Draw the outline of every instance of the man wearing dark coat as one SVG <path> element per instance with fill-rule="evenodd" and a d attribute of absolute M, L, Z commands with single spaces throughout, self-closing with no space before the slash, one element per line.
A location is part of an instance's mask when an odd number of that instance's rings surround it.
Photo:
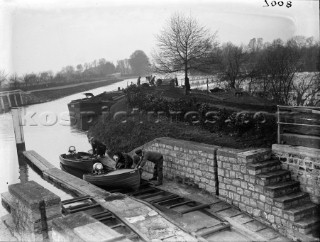
<path fill-rule="evenodd" d="M 104 157 L 105 155 L 106 149 L 106 145 L 105 145 L 96 139 L 92 137 L 90 138 L 89 139 L 89 143 L 91 144 L 92 148 L 92 153 L 95 155 L 99 155 L 100 157 Z"/>
<path fill-rule="evenodd" d="M 154 168 L 153 177 L 149 180 L 157 180 L 157 183 L 154 185 L 162 185 L 163 181 L 163 156 L 162 154 L 158 152 L 148 151 L 144 151 L 140 149 L 139 149 L 134 152 L 140 157 L 140 162 L 138 163 L 137 168 L 140 169 L 145 165 L 147 161 L 154 163 Z"/>
<path fill-rule="evenodd" d="M 126 154 L 128 153 L 116 152 L 113 158 L 116 162 L 115 168 L 118 169 L 129 169 L 131 168 L 133 164 L 133 160 L 130 155 Z"/>

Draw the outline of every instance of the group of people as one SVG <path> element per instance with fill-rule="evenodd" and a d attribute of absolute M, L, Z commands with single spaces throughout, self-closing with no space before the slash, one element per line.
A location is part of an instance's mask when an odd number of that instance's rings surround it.
<path fill-rule="evenodd" d="M 150 181 L 156 181 L 155 185 L 162 185 L 163 181 L 163 156 L 161 153 L 150 151 L 145 151 L 141 149 L 137 149 L 134 156 L 132 158 L 129 154 L 122 152 L 116 152 L 113 157 L 114 161 L 116 162 L 115 167 L 117 169 L 129 169 L 133 168 L 135 169 L 139 169 L 141 175 L 142 173 L 142 169 L 148 160 L 154 164 L 154 168 L 153 175 Z M 90 136 L 89 141 L 92 147 L 92 153 L 97 156 L 104 157 L 107 150 L 107 147 L 103 143 Z"/>

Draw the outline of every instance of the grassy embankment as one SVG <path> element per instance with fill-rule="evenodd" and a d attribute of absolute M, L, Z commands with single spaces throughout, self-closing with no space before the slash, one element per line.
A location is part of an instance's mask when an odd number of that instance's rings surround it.
<path fill-rule="evenodd" d="M 27 105 L 46 102 L 50 101 L 70 95 L 86 91 L 108 85 L 118 82 L 123 80 L 115 79 L 117 80 L 108 80 L 101 82 L 97 82 L 78 85 L 75 85 L 71 87 L 60 86 L 60 88 L 58 89 L 53 89 L 55 90 L 50 89 L 39 91 L 33 92 L 29 94 L 25 94 L 23 95 L 24 103 Z"/>
<path fill-rule="evenodd" d="M 101 118 L 95 125 L 90 128 L 89 133 L 93 135 L 102 141 L 107 145 L 111 152 L 118 150 L 127 152 L 152 140 L 158 137 L 169 137 L 234 148 L 244 149 L 255 147 L 270 147 L 275 141 L 275 131 L 276 129 L 274 116 L 271 112 L 275 110 L 275 105 L 265 100 L 247 95 L 236 97 L 231 93 L 207 94 L 209 93 L 198 91 L 192 91 L 190 95 L 184 95 L 183 89 L 178 88 L 158 87 L 150 87 L 148 88 L 130 88 L 133 90 L 127 90 L 126 97 L 114 105 L 111 109 L 111 114 L 115 113 L 117 111 L 126 111 L 130 114 L 133 106 L 140 109 L 145 114 L 133 115 L 127 115 L 126 122 L 122 122 L 113 118 L 112 115 L 103 119 Z M 197 124 L 192 123 L 190 119 L 184 117 L 184 114 L 189 111 L 195 111 L 199 113 Z M 209 111 L 217 111 L 214 118 L 210 117 L 209 120 L 215 120 L 215 123 L 206 123 L 204 116 Z M 155 115 L 151 116 L 145 115 L 149 111 L 165 111 L 159 120 Z M 271 115 L 265 115 L 266 119 L 253 115 L 258 111 L 267 111 Z M 168 110 L 181 111 L 182 113 L 176 117 L 169 114 Z M 246 111 L 244 115 L 235 115 L 240 111 Z"/>

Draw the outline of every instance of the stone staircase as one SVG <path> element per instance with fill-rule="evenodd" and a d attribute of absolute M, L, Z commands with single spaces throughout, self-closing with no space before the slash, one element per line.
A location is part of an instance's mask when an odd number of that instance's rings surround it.
<path fill-rule="evenodd" d="M 292 180 L 290 171 L 282 170 L 280 161 L 270 157 L 268 160 L 256 161 L 247 164 L 247 169 L 250 175 L 254 176 L 258 188 L 263 191 L 264 196 L 260 196 L 260 200 L 265 200 L 265 208 L 262 216 L 265 221 L 276 226 L 278 230 L 294 240 L 311 241 L 320 241 L 320 218 L 319 205 L 312 203 L 308 194 L 300 190 L 300 183 Z"/>

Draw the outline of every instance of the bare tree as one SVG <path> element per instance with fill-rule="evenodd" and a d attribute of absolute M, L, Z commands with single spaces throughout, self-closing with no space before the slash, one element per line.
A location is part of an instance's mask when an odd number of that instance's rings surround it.
<path fill-rule="evenodd" d="M 14 74 L 11 74 L 9 78 L 10 84 L 15 89 L 19 88 L 19 78 L 17 74 L 16 73 L 12 73 Z"/>
<path fill-rule="evenodd" d="M 219 60 L 220 66 L 220 76 L 222 80 L 227 82 L 229 87 L 234 89 L 234 88 L 238 87 L 241 83 L 246 77 L 246 72 L 244 66 L 246 59 L 247 56 L 243 49 L 244 48 L 240 46 L 236 46 L 230 42 L 222 46 L 219 57 L 220 61 Z"/>
<path fill-rule="evenodd" d="M 38 78 L 36 74 L 32 73 L 31 74 L 27 74 L 23 75 L 22 79 L 25 84 L 26 88 L 27 87 L 31 85 L 36 85 Z"/>
<path fill-rule="evenodd" d="M 282 40 L 277 39 L 269 46 L 265 48 L 264 52 L 261 56 L 260 63 L 260 77 L 269 89 L 273 98 L 277 103 L 282 104 L 288 104 L 290 99 L 290 92 L 292 91 L 293 81 L 294 76 L 298 72 L 300 63 L 299 53 L 298 53 L 296 48 L 289 46 L 284 45 Z"/>
<path fill-rule="evenodd" d="M 0 70 L 0 87 L 3 85 L 1 84 L 7 80 L 8 73 L 7 75 L 6 73 L 4 70 Z"/>
<path fill-rule="evenodd" d="M 157 37 L 157 44 L 158 50 L 153 55 L 156 71 L 162 73 L 171 73 L 180 71 L 184 71 L 185 79 L 186 95 L 190 89 L 190 85 L 188 76 L 188 72 L 191 70 L 201 69 L 201 66 L 205 65 L 204 60 L 209 60 L 208 56 L 210 55 L 212 50 L 216 43 L 215 40 L 215 34 L 210 36 L 209 30 L 202 26 L 200 26 L 196 19 L 177 14 L 175 14 L 170 19 L 167 26 L 165 27 Z"/>
<path fill-rule="evenodd" d="M 293 83 L 293 89 L 297 106 L 302 106 L 309 105 L 316 106 L 319 101 L 316 96 L 320 94 L 320 74 L 318 73 L 304 73 L 296 77 Z"/>

